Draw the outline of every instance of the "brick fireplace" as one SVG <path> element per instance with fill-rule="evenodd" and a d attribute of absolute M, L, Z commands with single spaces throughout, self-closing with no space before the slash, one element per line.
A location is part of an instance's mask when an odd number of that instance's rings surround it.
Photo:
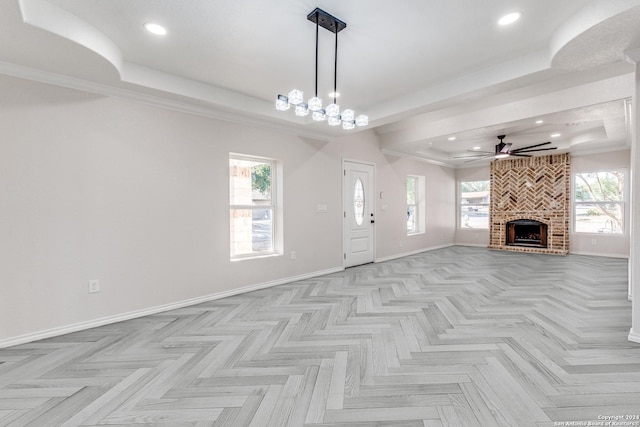
<path fill-rule="evenodd" d="M 564 255 L 569 251 L 569 207 L 570 185 L 570 157 L 568 153 L 555 155 L 494 161 L 491 166 L 490 235 L 489 249 Z"/>

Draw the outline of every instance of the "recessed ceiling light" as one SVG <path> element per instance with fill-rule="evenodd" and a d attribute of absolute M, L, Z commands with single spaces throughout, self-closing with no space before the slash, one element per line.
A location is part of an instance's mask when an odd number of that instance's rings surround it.
<path fill-rule="evenodd" d="M 149 22 L 144 24 L 145 29 L 151 33 L 157 35 L 165 35 L 167 34 L 167 30 L 162 26 L 154 23 Z"/>
<path fill-rule="evenodd" d="M 551 138 L 555 138 L 561 136 L 561 134 L 559 133 L 555 133 L 550 135 Z"/>
<path fill-rule="evenodd" d="M 534 123 L 539 124 L 541 124 L 545 122 L 542 120 L 538 120 Z"/>
<path fill-rule="evenodd" d="M 454 136 L 452 136 L 447 139 L 450 141 L 452 141 L 456 139 L 456 137 Z"/>
<path fill-rule="evenodd" d="M 522 15 L 518 12 L 514 12 L 503 16 L 498 22 L 499 25 L 504 26 L 509 25 L 517 21 L 521 16 Z"/>
<path fill-rule="evenodd" d="M 328 95 L 329 97 L 334 98 L 334 97 L 336 98 L 340 96 L 340 93 L 338 92 L 330 92 Z"/>
<path fill-rule="evenodd" d="M 480 146 L 477 146 L 473 147 L 473 150 L 480 150 L 481 147 Z"/>

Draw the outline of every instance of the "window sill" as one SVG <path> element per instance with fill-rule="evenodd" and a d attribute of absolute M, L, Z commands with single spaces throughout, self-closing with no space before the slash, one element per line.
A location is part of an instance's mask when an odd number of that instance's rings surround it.
<path fill-rule="evenodd" d="M 598 236 L 603 237 L 601 236 L 612 237 L 625 237 L 627 233 L 607 233 L 601 232 L 603 233 L 595 232 L 574 232 L 576 231 L 570 233 L 573 235 L 580 236 Z"/>
<path fill-rule="evenodd" d="M 281 253 L 270 253 L 266 254 L 259 254 L 254 255 L 252 254 L 235 257 L 230 258 L 230 262 L 235 262 L 249 260 L 263 259 L 266 258 L 278 257 L 284 255 Z"/>

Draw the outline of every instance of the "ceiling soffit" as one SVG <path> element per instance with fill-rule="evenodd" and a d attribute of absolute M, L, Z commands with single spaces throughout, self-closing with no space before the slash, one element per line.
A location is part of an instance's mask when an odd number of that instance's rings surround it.
<path fill-rule="evenodd" d="M 538 93 L 550 92 L 545 85 L 560 92 L 583 81 L 565 77 L 570 72 L 581 71 L 584 76 L 590 73 L 597 77 L 603 70 L 613 70 L 619 76 L 629 72 L 630 68 L 609 66 L 624 60 L 624 51 L 640 46 L 640 0 L 622 0 L 614 2 L 584 2 L 578 11 L 571 11 L 568 18 L 552 32 L 546 42 L 520 56 L 511 56 L 497 63 L 485 64 L 472 71 L 453 74 L 452 78 L 415 86 L 411 92 L 399 92 L 385 102 L 368 106 L 371 125 L 381 137 L 383 147 L 389 150 L 402 150 L 415 155 L 419 144 L 430 138 L 451 132 L 454 127 L 459 131 L 466 129 L 472 124 L 478 128 L 492 126 L 502 121 L 515 120 L 538 112 L 534 107 L 510 108 L 515 104 L 525 105 L 526 101 L 509 101 L 504 95 L 526 92 L 526 88 L 537 88 Z M 19 0 L 20 13 L 24 23 L 77 44 L 78 48 L 94 54 L 116 79 L 99 82 L 99 91 L 106 92 L 111 85 L 118 94 L 143 94 L 149 100 L 159 100 L 159 104 L 176 103 L 202 113 L 219 111 L 213 115 L 241 122 L 248 121 L 313 137 L 326 139 L 342 134 L 339 130 L 314 123 L 309 119 L 276 112 L 271 98 L 243 93 L 234 88 L 218 86 L 128 61 L 123 53 L 123 48 L 97 26 L 60 6 L 88 5 L 71 0 Z M 445 115 L 449 109 L 461 109 L 460 105 L 475 105 L 474 110 L 438 120 L 426 120 L 432 115 Z M 361 39 L 367 27 L 349 24 L 355 39 Z M 622 90 L 613 92 L 622 99 L 629 95 Z M 56 76 L 56 82 L 64 86 L 64 76 Z M 506 107 L 490 106 L 501 99 Z M 571 103 L 590 102 L 579 97 Z M 565 107 L 554 103 L 556 110 Z M 607 79 L 603 84 L 616 84 Z M 582 4 L 576 0 L 572 7 Z M 466 117 L 474 120 L 459 120 Z"/>

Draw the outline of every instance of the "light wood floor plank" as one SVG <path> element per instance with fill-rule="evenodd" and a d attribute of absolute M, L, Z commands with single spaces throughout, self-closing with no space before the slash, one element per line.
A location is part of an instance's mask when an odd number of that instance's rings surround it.
<path fill-rule="evenodd" d="M 308 424 L 318 424 L 323 422 L 331 381 L 334 365 L 334 360 L 325 359 L 321 363 L 312 395 L 305 421 Z"/>
<path fill-rule="evenodd" d="M 326 407 L 327 410 L 331 410 L 342 409 L 344 394 L 346 374 L 348 359 L 348 352 L 337 352 L 335 357 L 331 379 L 328 392 Z"/>

